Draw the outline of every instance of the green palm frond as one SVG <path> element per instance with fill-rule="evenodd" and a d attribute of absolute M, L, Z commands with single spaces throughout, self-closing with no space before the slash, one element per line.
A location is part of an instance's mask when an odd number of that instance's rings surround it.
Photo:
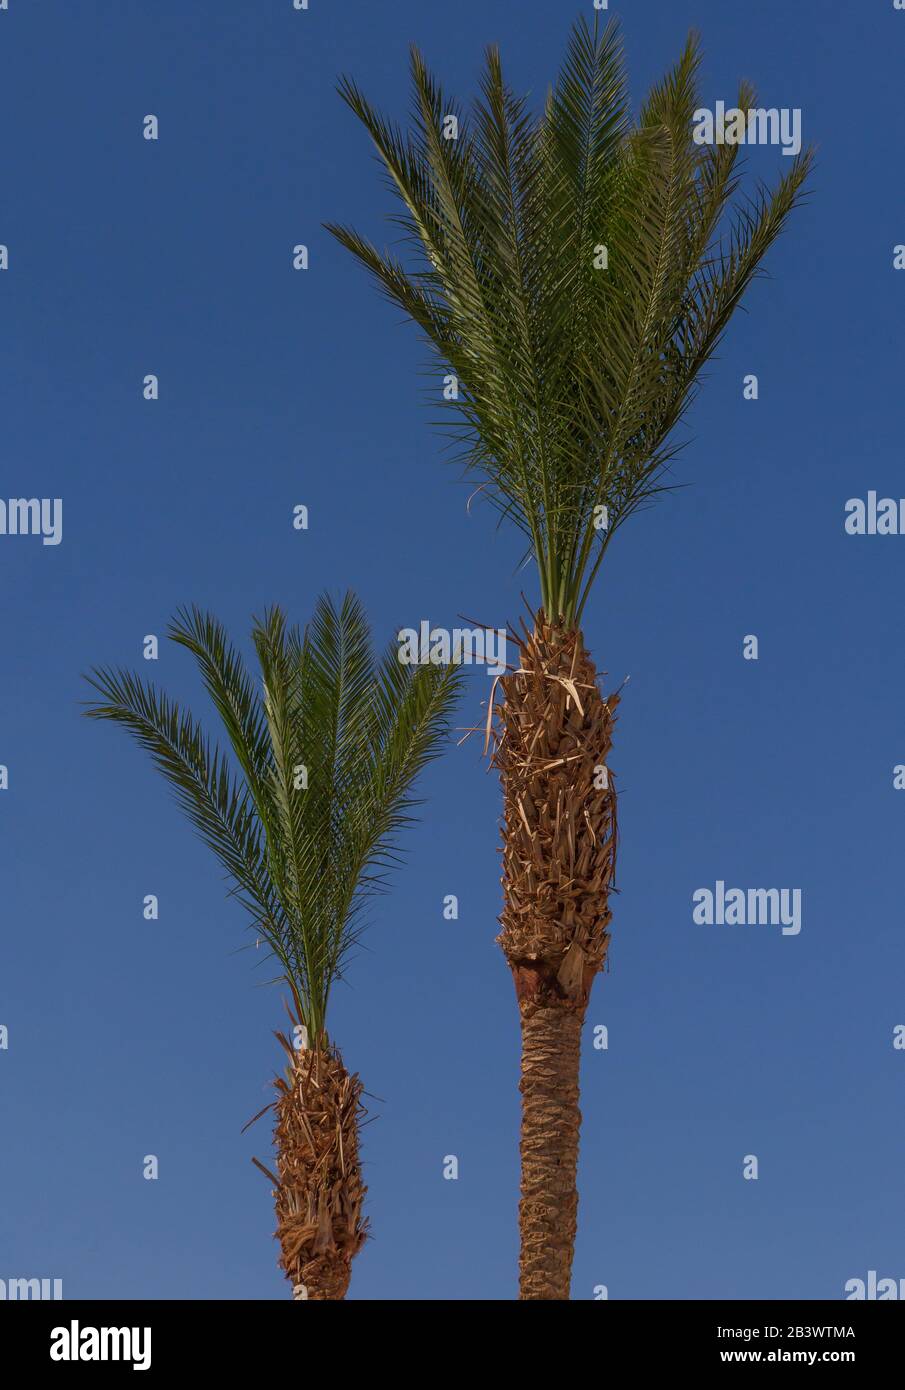
<path fill-rule="evenodd" d="M 241 657 L 231 643 L 223 627 L 216 618 L 194 606 L 178 610 L 168 629 L 170 639 L 188 649 L 195 657 L 206 689 L 225 728 L 234 754 L 239 763 L 255 802 L 263 825 L 270 838 L 275 832 L 275 810 L 268 795 L 272 772 L 271 750 L 261 696 Z"/>
<path fill-rule="evenodd" d="M 651 91 L 634 121 L 630 113 L 620 32 L 615 20 L 602 28 L 581 18 L 572 33 L 559 78 L 538 114 L 508 89 L 497 49 L 489 48 L 479 94 L 466 118 L 443 93 L 415 49 L 411 60 L 413 111 L 409 130 L 401 130 L 379 115 L 351 79 L 342 78 L 339 92 L 369 133 L 390 184 L 401 202 L 402 257 L 386 254 L 348 227 L 328 227 L 417 325 L 458 383 L 453 431 L 463 443 L 465 463 L 480 476 L 483 495 L 522 529 L 537 561 L 542 607 L 554 617 L 577 622 L 611 537 L 627 518 L 664 488 L 664 469 L 679 447 L 670 437 L 694 398 L 697 380 L 768 250 L 801 197 L 813 152 L 800 154 L 774 189 L 738 199 L 737 145 L 699 146 L 693 138 L 701 55 L 693 34 L 675 65 Z M 751 109 L 755 93 L 743 83 L 738 106 Z M 598 525 L 605 507 L 609 526 Z M 450 117 L 459 123 L 450 139 Z"/>
<path fill-rule="evenodd" d="M 401 665 L 395 643 L 375 662 L 365 612 L 354 594 L 337 603 L 320 597 L 305 632 L 289 627 L 281 610 L 273 608 L 253 624 L 252 638 L 261 674 L 258 685 L 216 619 L 196 608 L 180 610 L 168 630 L 172 640 L 193 653 L 233 757 L 205 736 L 198 721 L 149 683 L 128 672 L 101 668 L 86 677 L 98 697 L 85 711 L 89 717 L 121 723 L 149 752 L 196 829 L 220 860 L 258 935 L 269 944 L 312 1040 L 324 1038 L 329 993 L 362 929 L 362 910 L 368 896 L 382 887 L 384 870 L 397 858 L 398 835 L 411 816 L 414 783 L 425 765 L 439 753 L 462 682 L 461 668 Z"/>
<path fill-rule="evenodd" d="M 85 678 L 101 698 L 84 711 L 89 718 L 112 720 L 124 726 L 148 752 L 173 789 L 180 806 L 221 861 L 247 905 L 260 916 L 262 924 L 273 928 L 280 919 L 280 910 L 268 872 L 259 824 L 251 797 L 232 772 L 223 752 L 203 734 L 200 724 L 150 683 L 127 671 L 99 667 Z"/>

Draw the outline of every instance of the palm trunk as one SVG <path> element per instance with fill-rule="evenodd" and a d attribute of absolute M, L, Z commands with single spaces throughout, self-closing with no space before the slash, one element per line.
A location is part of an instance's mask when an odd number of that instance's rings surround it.
<path fill-rule="evenodd" d="M 522 1096 L 520 1237 L 520 1296 L 524 1299 L 568 1299 L 577 1219 L 577 1167 L 580 1114 L 578 1106 L 581 1030 L 594 977 L 603 968 L 609 937 L 608 893 L 613 883 L 616 843 L 616 798 L 607 765 L 617 694 L 603 699 L 580 633 L 547 622 L 540 612 L 533 633 L 520 642 L 520 669 L 503 680 L 502 726 L 494 760 L 501 772 L 504 792 L 503 909 L 499 941 L 513 974 L 522 1023 Z"/>
<path fill-rule="evenodd" d="M 539 999 L 529 994 L 520 999 L 522 1035 L 522 1105 L 520 1227 L 521 1231 L 520 1292 L 524 1299 L 569 1299 L 572 1256 L 577 1224 L 577 1166 L 580 1121 L 578 1077 L 583 1010 L 571 1008 L 556 996 Z"/>
<path fill-rule="evenodd" d="M 358 1076 L 347 1073 L 338 1050 L 326 1043 L 319 1049 L 293 1050 L 282 1035 L 277 1034 L 292 1059 L 286 1077 L 277 1078 L 275 1137 L 278 1181 L 275 1193 L 278 1238 L 281 1246 L 280 1265 L 292 1285 L 294 1300 L 342 1300 L 349 1288 L 352 1261 L 366 1240 L 367 1223 L 362 1214 L 366 1188 L 362 1180 L 359 1152 L 362 1082 Z"/>

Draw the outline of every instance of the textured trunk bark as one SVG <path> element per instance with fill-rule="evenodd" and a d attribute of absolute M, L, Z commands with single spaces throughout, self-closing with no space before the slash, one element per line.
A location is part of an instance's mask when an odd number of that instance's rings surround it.
<path fill-rule="evenodd" d="M 578 1210 L 577 1173 L 580 1120 L 578 1083 L 583 1010 L 567 1006 L 562 1000 L 552 999 L 541 1003 L 528 999 L 521 1000 L 522 1055 L 520 1090 L 522 1097 L 520 1231 L 520 1298 L 525 1299 L 568 1299 Z"/>
<path fill-rule="evenodd" d="M 519 641 L 520 668 L 503 679 L 504 697 L 494 761 L 501 773 L 504 793 L 503 904 L 499 941 L 513 974 L 522 1022 L 522 1135 L 520 1297 L 527 1299 L 568 1299 L 577 1218 L 578 1096 L 581 1031 L 591 987 L 606 958 L 609 920 L 608 894 L 613 885 L 617 836 L 615 788 L 607 764 L 618 694 L 602 698 L 594 668 L 579 632 L 548 623 L 540 612 L 533 632 Z"/>
<path fill-rule="evenodd" d="M 358 1076 L 348 1073 L 337 1050 L 328 1045 L 316 1050 L 294 1050 L 283 1035 L 276 1034 L 291 1058 L 287 1075 L 277 1078 L 275 1141 L 278 1182 L 275 1192 L 277 1235 L 281 1248 L 280 1265 L 292 1285 L 294 1301 L 331 1301 L 344 1299 L 350 1283 L 352 1261 L 366 1240 L 367 1223 L 362 1214 L 365 1193 L 359 1157 L 362 1082 Z"/>

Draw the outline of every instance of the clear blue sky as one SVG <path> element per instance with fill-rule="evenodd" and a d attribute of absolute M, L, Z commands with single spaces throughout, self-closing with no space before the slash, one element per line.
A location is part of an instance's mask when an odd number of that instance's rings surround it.
<path fill-rule="evenodd" d="M 252 613 L 277 600 L 303 620 L 320 589 L 359 589 L 381 641 L 403 624 L 513 621 L 521 612 L 518 539 L 468 497 L 432 423 L 424 349 L 320 224 L 348 220 L 383 243 L 390 204 L 361 129 L 333 91 L 337 73 L 350 71 L 382 108 L 406 115 L 406 46 L 416 40 L 454 93 L 471 95 L 485 43 L 499 41 L 513 85 L 541 94 L 558 65 L 576 4 L 320 0 L 298 13 L 288 0 L 123 0 L 99 6 L 13 0 L 0 17 L 1 238 L 11 259 L 0 279 L 0 453 L 3 495 L 64 498 L 63 544 L 0 537 L 0 754 L 11 783 L 0 795 L 0 1021 L 10 1032 L 0 1066 L 0 1277 L 62 1277 L 67 1297 L 282 1298 L 268 1185 L 249 1160 L 270 1152 L 266 1119 L 240 1137 L 281 1058 L 270 1032 L 284 1017 L 211 856 L 183 821 L 147 758 L 118 731 L 80 718 L 80 672 L 96 662 L 135 664 L 203 709 L 187 653 L 168 649 L 147 669 L 140 646 L 185 601 L 209 606 L 241 637 Z M 686 486 L 621 531 L 587 614 L 587 643 L 615 684 L 629 674 L 612 762 L 620 783 L 622 846 L 610 968 L 592 995 L 582 1079 L 581 1207 L 573 1295 L 652 1298 L 841 1297 L 847 1278 L 905 1275 L 905 1053 L 893 1051 L 893 1027 L 903 1022 L 902 840 L 905 794 L 893 790 L 893 765 L 905 761 L 902 575 L 905 538 L 846 536 L 845 500 L 902 488 L 902 294 L 892 248 L 905 240 L 900 164 L 905 16 L 891 5 L 648 0 L 621 6 L 635 96 L 675 58 L 691 25 L 705 40 L 704 94 L 732 101 L 739 76 L 752 77 L 765 104 L 801 108 L 804 136 L 820 147 L 813 197 L 774 252 L 709 373 L 675 477 Z M 365 1150 L 374 1240 L 355 1264 L 352 1298 L 513 1298 L 516 1288 L 518 1022 L 511 984 L 497 946 L 499 790 L 473 739 L 430 770 L 426 818 L 335 1004 L 333 1030 L 375 1099 Z M 717 882 L 802 889 L 802 932 L 695 925 L 691 893 Z M 460 723 L 478 723 L 488 679 L 474 672 Z M 772 180 L 789 161 L 758 148 L 749 172 Z M 291 270 L 295 243 L 309 244 L 310 270 Z M 145 374 L 160 376 L 160 401 L 141 399 Z M 309 505 L 309 531 L 292 531 L 294 504 Z M 160 921 L 143 921 L 142 898 L 159 895 Z M 759 375 L 759 401 L 742 400 L 744 374 Z M 609 1027 L 609 1051 L 590 1047 L 593 1025 Z M 141 138 L 145 114 L 159 116 L 159 142 Z M 742 660 L 744 635 L 759 636 L 759 661 Z M 744 1155 L 759 1156 L 759 1180 L 741 1179 Z M 459 1181 L 443 1181 L 445 1154 L 459 1156 Z M 147 1153 L 159 1156 L 159 1181 L 141 1177 Z M 447 893 L 459 895 L 459 921 L 441 915 Z"/>

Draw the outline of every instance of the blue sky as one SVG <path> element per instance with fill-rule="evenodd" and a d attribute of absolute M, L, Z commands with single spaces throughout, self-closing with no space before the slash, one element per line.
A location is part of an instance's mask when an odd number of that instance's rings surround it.
<path fill-rule="evenodd" d="M 401 625 L 475 618 L 496 628 L 522 613 L 519 539 L 468 497 L 432 423 L 423 347 L 320 224 L 345 220 L 383 243 L 390 204 L 362 131 L 334 92 L 337 73 L 351 72 L 381 108 L 406 115 L 406 47 L 416 40 L 451 92 L 471 96 L 485 43 L 499 41 L 512 85 L 542 95 L 561 58 L 575 6 L 471 0 L 445 5 L 218 0 L 81 6 L 13 0 L 0 17 L 1 236 L 10 264 L 0 276 L 0 469 L 3 495 L 64 498 L 63 543 L 0 536 L 0 760 L 10 771 L 0 802 L 0 1021 L 10 1036 L 0 1061 L 0 1277 L 62 1277 L 66 1297 L 282 1298 L 268 1185 L 249 1160 L 269 1153 L 267 1122 L 238 1133 L 266 1100 L 283 1012 L 209 852 L 193 835 L 144 755 L 119 732 L 80 718 L 80 673 L 94 663 L 141 664 L 141 642 L 186 601 L 208 606 L 241 638 L 253 613 L 277 601 L 303 621 L 322 588 L 359 590 L 381 643 Z M 820 147 L 811 203 L 797 214 L 710 368 L 675 475 L 684 486 L 619 533 L 586 615 L 586 641 L 611 685 L 628 676 L 611 764 L 619 780 L 622 842 L 610 968 L 592 994 L 582 1075 L 581 1211 L 572 1296 L 624 1298 L 840 1298 L 848 1278 L 903 1275 L 903 1052 L 893 1050 L 893 1028 L 904 1023 L 901 867 L 904 796 L 893 789 L 893 766 L 905 763 L 902 538 L 845 535 L 847 499 L 901 493 L 902 274 L 892 267 L 905 222 L 898 166 L 905 17 L 889 0 L 853 7 L 650 0 L 621 7 L 635 97 L 677 56 L 689 26 L 704 36 L 704 97 L 732 101 L 739 76 L 752 77 L 765 104 L 801 108 L 804 137 Z M 424 822 L 334 1005 L 333 1030 L 374 1098 L 364 1144 L 374 1239 L 355 1264 L 353 1299 L 511 1299 L 516 1291 L 518 1021 L 511 983 L 497 946 L 499 789 L 472 739 L 429 771 Z M 715 884 L 801 888 L 803 930 L 695 925 L 691 894 Z M 203 710 L 187 653 L 163 645 L 153 677 Z M 750 152 L 749 173 L 772 181 L 789 161 L 770 148 Z M 473 672 L 459 722 L 478 723 L 488 677 Z M 294 244 L 309 245 L 310 270 L 292 271 Z M 160 376 L 160 400 L 142 399 L 145 374 Z M 291 529 L 294 505 L 309 506 L 308 532 Z M 145 114 L 159 116 L 159 141 L 141 138 Z M 159 896 L 160 920 L 143 921 L 142 899 Z M 742 659 L 744 635 L 759 636 L 759 660 Z M 742 399 L 745 374 L 758 374 L 759 400 Z M 444 1155 L 458 1155 L 459 1180 L 442 1179 Z M 442 918 L 447 893 L 459 895 L 459 921 Z M 159 1180 L 141 1177 L 147 1153 L 159 1156 Z M 746 1154 L 759 1157 L 758 1181 L 741 1178 Z M 597 1024 L 609 1028 L 608 1051 L 590 1045 Z"/>

